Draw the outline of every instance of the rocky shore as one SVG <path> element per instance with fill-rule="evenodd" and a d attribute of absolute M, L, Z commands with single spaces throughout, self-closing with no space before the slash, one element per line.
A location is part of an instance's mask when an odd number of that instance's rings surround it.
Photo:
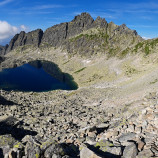
<path fill-rule="evenodd" d="M 29 92 L 29 93 L 1 91 L 0 120 L 0 129 L 1 127 L 0 136 L 0 157 L 11 158 L 43 158 L 68 157 L 72 158 L 79 157 L 83 158 L 116 157 L 128 158 L 157 157 L 158 155 L 158 93 L 152 93 L 141 100 L 119 107 L 105 106 L 106 91 L 102 90 L 99 91 L 94 89 L 80 89 L 75 91 L 58 91 L 38 93 Z M 88 99 L 90 95 L 92 99 Z"/>

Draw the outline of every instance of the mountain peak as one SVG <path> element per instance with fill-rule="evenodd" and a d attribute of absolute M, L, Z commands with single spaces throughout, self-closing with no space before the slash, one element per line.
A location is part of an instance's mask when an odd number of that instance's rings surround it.
<path fill-rule="evenodd" d="M 75 18 L 70 22 L 75 23 L 77 24 L 77 26 L 84 27 L 89 27 L 91 25 L 93 25 L 91 24 L 95 21 L 94 20 L 89 13 L 83 12 L 85 13 L 81 13 L 80 15 L 75 16 Z"/>
<path fill-rule="evenodd" d="M 93 21 L 93 19 L 89 13 L 85 12 L 84 12 L 79 15 L 75 16 L 73 20 L 71 21 L 76 21 L 85 19 L 89 19 Z"/>
<path fill-rule="evenodd" d="M 124 36 L 130 39 L 136 38 L 137 43 L 140 39 L 137 35 L 136 31 L 131 30 L 124 24 L 123 24 L 119 26 L 110 21 L 109 25 L 105 19 L 106 18 L 102 18 L 99 16 L 94 20 L 89 13 L 85 12 L 84 12 L 79 15 L 75 16 L 73 20 L 71 22 L 67 22 L 56 25 L 49 28 L 44 32 L 40 29 L 39 29 L 26 33 L 23 31 L 18 34 L 15 35 L 10 42 L 9 46 L 5 48 L 1 47 L 0 52 L 7 53 L 11 51 L 16 48 L 25 46 L 26 45 L 31 45 L 35 47 L 43 46 L 47 47 L 48 45 L 54 47 L 63 47 L 69 52 L 82 52 L 77 48 L 82 48 L 81 51 L 83 48 L 83 43 L 88 46 L 87 47 L 86 53 L 87 52 L 94 52 L 94 48 L 97 46 L 99 48 L 103 47 L 103 51 L 107 50 L 111 47 L 115 47 L 113 46 L 120 47 L 119 42 L 120 40 L 125 41 L 121 43 L 125 43 L 127 41 L 124 37 Z M 69 42 L 74 40 L 73 38 L 77 37 L 78 36 L 79 37 L 75 39 L 77 43 Z M 71 47 L 75 49 L 70 51 L 69 50 L 69 45 L 73 45 Z M 130 45 L 132 41 L 128 40 L 127 46 Z M 120 49 L 121 50 L 125 47 L 122 45 Z"/>
<path fill-rule="evenodd" d="M 106 27 L 107 25 L 107 20 L 106 22 L 105 18 L 101 18 L 99 15 L 94 22 L 96 26 L 102 27 Z"/>

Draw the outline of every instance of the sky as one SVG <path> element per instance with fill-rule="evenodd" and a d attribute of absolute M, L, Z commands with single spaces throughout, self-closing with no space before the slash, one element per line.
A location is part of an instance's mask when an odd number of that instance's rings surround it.
<path fill-rule="evenodd" d="M 150 38 L 154 38 L 158 37 L 158 0 L 98 0 L 37 0 L 39 1 L 31 0 L 0 0 L 0 45 L 4 45 L 10 41 L 13 36 L 21 31 L 24 31 L 28 32 L 40 28 L 45 31 L 47 28 L 59 23 L 71 21 L 75 16 L 83 12 L 87 12 L 91 14 L 91 15 L 95 20 L 99 16 L 106 19 L 107 23 L 113 21 L 116 25 L 126 24 L 129 28 L 137 31 L 139 35 L 146 39 Z"/>

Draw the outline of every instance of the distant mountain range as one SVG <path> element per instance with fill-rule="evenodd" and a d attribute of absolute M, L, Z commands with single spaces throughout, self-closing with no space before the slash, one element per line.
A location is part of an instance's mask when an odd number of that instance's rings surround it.
<path fill-rule="evenodd" d="M 35 30 L 28 33 L 26 33 L 23 31 L 13 37 L 8 45 L 4 46 L 0 46 L 0 54 L 3 55 L 15 49 L 20 48 L 22 51 L 28 47 L 40 47 L 38 48 L 53 47 L 57 48 L 59 47 L 64 50 L 71 54 L 78 54 L 86 56 L 99 53 L 108 53 L 109 56 L 122 55 L 126 54 L 127 50 L 133 50 L 137 44 L 144 41 L 144 39 L 138 35 L 136 31 L 130 29 L 124 24 L 119 26 L 114 24 L 113 22 L 108 23 L 104 18 L 97 17 L 95 21 L 88 13 L 83 13 L 80 15 L 76 16 L 71 22 L 67 22 L 56 25 L 49 28 L 44 32 L 40 29 Z"/>

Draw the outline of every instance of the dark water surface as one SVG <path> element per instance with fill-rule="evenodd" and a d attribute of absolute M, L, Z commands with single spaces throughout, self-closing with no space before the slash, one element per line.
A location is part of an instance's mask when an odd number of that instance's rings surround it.
<path fill-rule="evenodd" d="M 54 90 L 60 89 L 65 90 L 73 90 L 78 88 L 77 85 L 73 80 L 72 76 L 68 74 L 64 73 L 61 72 L 61 71 L 56 64 L 46 61 L 41 61 L 37 60 L 39 61 L 34 61 L 15 68 L 5 69 L 2 71 L 0 71 L 0 89 L 1 89 L 9 91 L 13 90 L 20 91 L 29 91 L 40 92 Z"/>

